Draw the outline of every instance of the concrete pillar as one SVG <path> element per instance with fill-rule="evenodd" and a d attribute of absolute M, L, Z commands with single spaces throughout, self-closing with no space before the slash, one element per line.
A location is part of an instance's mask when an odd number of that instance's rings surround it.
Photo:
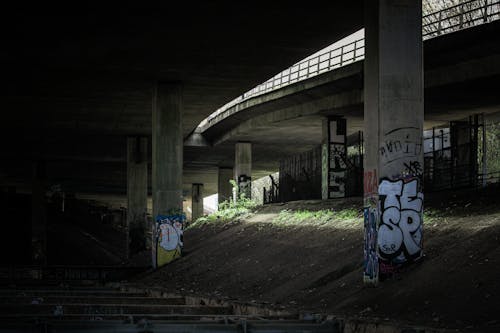
<path fill-rule="evenodd" d="M 229 168 L 219 167 L 218 172 L 218 205 L 225 201 L 230 201 L 232 197 L 232 186 L 230 182 L 233 178 L 233 169 Z"/>
<path fill-rule="evenodd" d="M 246 198 L 251 198 L 251 188 L 252 156 L 252 148 L 251 143 L 247 142 L 237 142 L 235 148 L 235 157 L 234 174 L 234 178 L 238 185 L 238 197 L 243 194 L 244 194 Z"/>
<path fill-rule="evenodd" d="M 127 243 L 129 246 L 127 254 L 127 258 L 132 255 L 146 249 L 147 212 L 148 178 L 148 140 L 144 137 L 129 137 L 127 140 L 127 225 L 129 239 Z"/>
<path fill-rule="evenodd" d="M 345 161 L 347 156 L 346 137 L 346 119 L 339 117 L 330 117 L 323 120 L 323 132 L 322 155 L 322 199 L 340 198 L 345 197 L 346 191 L 345 185 L 346 181 L 346 165 Z"/>
<path fill-rule="evenodd" d="M 421 1 L 413 0 L 382 0 L 378 1 L 366 0 L 365 5 L 365 26 L 364 97 L 364 135 L 365 139 L 364 172 L 364 214 L 365 220 L 364 271 L 364 281 L 368 284 L 376 284 L 380 278 L 393 274 L 402 265 L 419 259 L 422 255 L 422 221 L 423 199 L 422 179 L 423 169 L 423 89 L 422 22 Z"/>
<path fill-rule="evenodd" d="M 43 266 L 47 264 L 47 232 L 46 209 L 46 199 L 45 194 L 46 178 L 45 163 L 41 161 L 33 163 L 32 201 L 32 226 L 31 224 L 32 235 L 31 239 L 32 243 L 32 263 L 36 265 L 41 265 Z"/>
<path fill-rule="evenodd" d="M 154 268 L 163 265 L 180 256 L 182 245 L 182 218 L 165 220 L 160 216 L 181 216 L 183 205 L 182 178 L 183 156 L 182 108 L 182 85 L 178 82 L 158 83 L 153 92 L 152 129 L 152 190 L 154 227 L 153 232 L 152 256 Z"/>
<path fill-rule="evenodd" d="M 204 210 L 203 209 L 203 188 L 204 188 L 203 184 L 195 183 L 196 184 L 192 184 L 192 221 L 194 221 L 203 215 Z"/>

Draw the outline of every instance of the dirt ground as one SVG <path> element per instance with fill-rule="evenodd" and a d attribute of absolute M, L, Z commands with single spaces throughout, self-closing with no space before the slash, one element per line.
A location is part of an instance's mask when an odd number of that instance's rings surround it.
<path fill-rule="evenodd" d="M 481 192 L 473 191 L 431 194 L 426 197 L 425 206 L 437 209 L 441 217 L 424 223 L 424 260 L 374 287 L 365 287 L 362 282 L 363 242 L 363 221 L 349 225 L 315 226 L 311 223 L 295 226 L 278 225 L 269 222 L 283 209 L 305 209 L 316 210 L 328 208 L 355 207 L 362 213 L 361 198 L 325 201 L 305 201 L 270 205 L 258 208 L 256 213 L 249 218 L 221 225 L 187 229 L 184 237 L 185 247 L 184 257 L 143 278 L 139 283 L 149 285 L 161 285 L 179 293 L 230 299 L 296 311 L 393 320 L 435 327 L 457 328 L 463 331 L 500 332 L 500 200 L 498 196 L 500 190 L 496 188 Z"/>

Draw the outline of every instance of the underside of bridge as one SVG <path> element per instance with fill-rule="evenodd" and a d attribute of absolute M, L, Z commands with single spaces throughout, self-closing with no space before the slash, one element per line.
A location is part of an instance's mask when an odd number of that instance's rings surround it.
<path fill-rule="evenodd" d="M 130 7 L 110 8 L 83 6 L 77 11 L 58 12 L 59 8 L 7 8 L 2 23 L 3 51 L 1 55 L 4 64 L 2 93 L 4 108 L 1 125 L 1 145 L 5 163 L 0 166 L 1 185 L 4 193 L 31 193 L 37 178 L 42 179 L 44 188 L 79 197 L 99 199 L 116 208 L 127 207 L 127 189 L 141 181 L 139 201 L 154 195 L 155 159 L 181 164 L 182 199 L 191 201 L 193 184 L 203 184 L 203 196 L 218 193 L 220 169 L 235 167 L 235 143 L 251 142 L 251 177 L 255 179 L 278 171 L 280 161 L 318 146 L 324 139 L 322 125 L 326 117 L 339 116 L 347 120 L 347 135 L 364 130 L 363 110 L 366 80 L 366 65 L 359 61 L 311 79 L 250 99 L 246 106 L 203 131 L 201 144 L 191 142 L 199 123 L 218 108 L 264 80 L 329 44 L 356 31 L 365 24 L 362 1 L 351 1 L 339 7 L 335 4 L 301 7 L 261 4 L 186 2 L 158 7 Z M 499 75 L 498 21 L 426 41 L 424 49 L 425 128 L 465 118 L 472 114 L 496 112 L 500 103 L 495 88 Z M 162 93 L 156 94 L 165 85 L 175 85 L 179 88 L 178 118 L 162 118 Z M 175 132 L 166 124 L 160 137 L 154 135 L 153 127 L 159 120 L 178 123 Z M 174 146 L 174 158 L 169 159 L 170 151 L 162 153 L 170 145 Z M 185 141 L 183 150 L 176 147 Z"/>
<path fill-rule="evenodd" d="M 487 197 L 487 158 L 498 164 L 500 101 L 497 83 L 500 79 L 500 3 L 496 0 L 469 0 L 423 17 L 421 0 L 357 0 L 345 2 L 309 2 L 303 5 L 277 2 L 201 1 L 166 2 L 156 6 L 122 4 L 118 7 L 81 5 L 77 10 L 44 4 L 38 7 L 6 6 L 1 13 L 2 109 L 0 125 L 0 203 L 5 239 L 0 248 L 0 282 L 16 283 L 18 277 L 55 282 L 61 275 L 81 281 L 92 275 L 95 280 L 118 281 L 147 270 L 146 284 L 180 266 L 187 272 L 196 265 L 211 272 L 210 253 L 199 253 L 198 262 L 177 260 L 185 257 L 184 230 L 204 213 L 203 197 L 218 193 L 219 204 L 225 200 L 236 206 L 255 194 L 255 179 L 270 175 L 268 192 L 258 192 L 259 201 L 281 205 L 294 200 L 311 199 L 306 205 L 331 206 L 330 213 L 355 201 L 359 233 L 342 221 L 336 226 L 352 240 L 364 233 L 364 243 L 355 259 L 352 247 L 336 246 L 334 255 L 348 251 L 344 259 L 354 261 L 332 272 L 313 272 L 318 280 L 303 287 L 312 292 L 358 268 L 359 285 L 373 287 L 424 261 L 424 192 L 484 187 Z M 39 305 L 41 294 L 57 304 L 77 296 L 67 305 L 87 317 L 90 308 L 79 303 L 112 301 L 106 321 L 142 311 L 146 302 L 157 301 L 157 319 L 177 315 L 175 306 L 198 319 L 198 309 L 224 315 L 226 326 L 234 314 L 251 313 L 252 309 L 239 310 L 233 303 L 215 304 L 212 300 L 187 298 L 147 289 L 124 292 L 91 290 L 93 297 L 102 292 L 103 299 L 88 299 L 86 291 L 37 291 L 30 305 Z M 314 60 L 301 60 L 364 27 L 365 38 L 354 42 L 354 52 L 342 45 L 339 56 L 317 57 L 316 74 L 312 75 Z M 0 292 L 8 298 L 0 306 L 0 317 L 15 321 L 31 294 L 13 295 L 8 289 Z M 253 95 L 245 93 L 273 76 L 280 77 L 278 87 Z M 202 228 L 191 233 L 204 245 L 187 247 L 195 253 L 206 246 Z M 317 331 L 343 331 L 342 322 L 335 320 Z M 39 308 L 61 317 L 60 309 L 46 305 Z M 275 205 L 257 208 L 279 217 Z M 296 83 L 291 80 L 292 66 L 299 68 Z M 241 254 L 224 253 L 230 263 Z M 328 62 L 327 70 L 320 73 L 320 61 Z M 233 329 L 246 331 L 246 324 L 238 323 Z M 285 318 L 279 311 L 265 316 Z M 427 28 L 433 30 L 433 39 L 424 34 Z M 127 307 L 125 297 L 137 302 Z M 288 249 L 283 258 L 295 258 Z M 279 244 L 280 231 L 272 235 Z M 18 316 L 32 319 L 29 312 Z M 241 250 L 243 240 L 233 248 Z"/>

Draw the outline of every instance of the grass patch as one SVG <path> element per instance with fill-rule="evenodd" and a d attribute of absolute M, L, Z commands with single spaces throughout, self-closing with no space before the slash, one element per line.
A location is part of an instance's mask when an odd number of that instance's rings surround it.
<path fill-rule="evenodd" d="M 307 210 L 300 210 L 294 211 L 286 209 L 280 212 L 276 218 L 272 222 L 279 226 L 311 224 L 321 226 L 325 226 L 334 224 L 337 225 L 340 223 L 348 225 L 357 225 L 362 215 L 360 210 L 352 208 L 348 208 L 336 211 L 328 209 L 315 211 Z"/>
<path fill-rule="evenodd" d="M 446 215 L 444 211 L 432 208 L 424 208 L 423 217 L 423 223 L 425 224 L 429 224 L 438 222 L 438 221 L 443 219 Z"/>
<path fill-rule="evenodd" d="M 246 217 L 250 214 L 257 205 L 253 200 L 246 198 L 242 197 L 237 202 L 229 201 L 231 202 L 225 201 L 219 205 L 219 210 L 216 212 L 199 218 L 188 226 L 187 229 L 192 228 L 196 228 L 201 227 L 207 225 L 213 225 L 222 224 Z"/>

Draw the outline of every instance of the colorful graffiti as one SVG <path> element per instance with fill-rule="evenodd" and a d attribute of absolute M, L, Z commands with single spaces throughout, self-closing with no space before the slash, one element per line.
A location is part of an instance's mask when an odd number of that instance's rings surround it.
<path fill-rule="evenodd" d="M 184 214 L 180 214 L 176 215 L 158 215 L 156 218 L 154 233 L 154 244 L 153 257 L 154 267 L 160 267 L 180 257 L 182 253 L 183 243 L 183 228 L 186 218 Z"/>
<path fill-rule="evenodd" d="M 419 181 L 417 178 L 392 181 L 385 179 L 380 182 L 379 189 L 380 211 L 380 222 L 378 230 L 378 247 L 381 264 L 380 267 L 382 273 L 386 271 L 383 267 L 394 266 L 398 266 L 402 264 L 419 258 L 422 254 L 422 245 L 423 237 L 422 224 L 423 202 L 423 194 L 419 187 Z"/>
<path fill-rule="evenodd" d="M 377 245 L 377 223 L 378 211 L 376 208 L 364 207 L 364 262 L 363 279 L 365 283 L 372 284 L 377 284 L 378 280 L 379 264 L 378 260 Z"/>
<path fill-rule="evenodd" d="M 364 171 L 364 175 L 363 179 L 364 183 L 364 196 L 366 197 L 378 193 L 378 182 L 377 171 L 375 168 L 374 170 L 370 170 Z"/>

